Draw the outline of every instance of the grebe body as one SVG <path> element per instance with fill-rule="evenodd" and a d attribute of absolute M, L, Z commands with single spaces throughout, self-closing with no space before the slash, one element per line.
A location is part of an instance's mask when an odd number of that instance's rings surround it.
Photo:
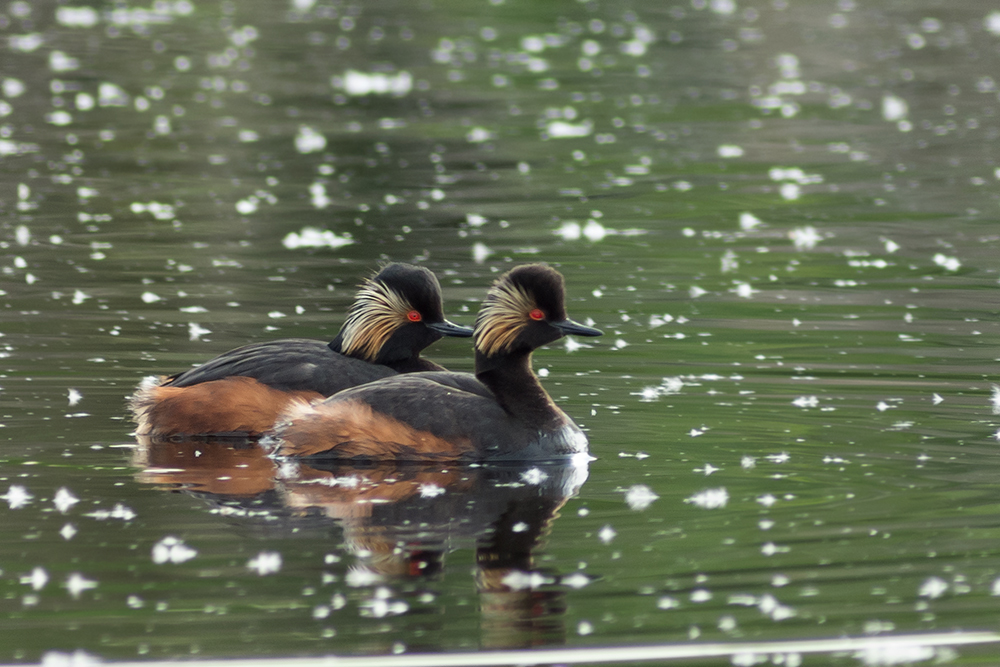
<path fill-rule="evenodd" d="M 295 401 L 279 419 L 274 433 L 264 443 L 278 455 L 384 460 L 556 460 L 587 452 L 587 440 L 581 429 L 555 405 L 531 369 L 531 352 L 568 334 L 597 337 L 601 331 L 574 322 L 566 317 L 563 277 L 546 265 L 534 264 L 514 268 L 497 280 L 488 292 L 475 326 L 476 375 L 445 372 L 425 372 L 387 378 L 346 390 L 318 403 Z"/>
<path fill-rule="evenodd" d="M 156 438 L 206 435 L 254 437 L 272 428 L 278 415 L 293 401 L 313 401 L 354 386 L 403 373 L 444 369 L 419 355 L 422 350 L 443 336 L 471 336 L 473 330 L 453 324 L 444 318 L 439 282 L 428 269 L 402 264 L 390 264 L 362 285 L 345 323 L 333 342 L 304 339 L 286 339 L 250 344 L 225 353 L 196 368 L 164 378 L 146 378 L 129 401 L 139 434 Z"/>

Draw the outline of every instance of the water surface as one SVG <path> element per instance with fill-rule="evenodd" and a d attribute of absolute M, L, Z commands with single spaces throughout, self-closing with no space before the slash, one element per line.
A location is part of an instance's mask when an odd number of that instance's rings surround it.
<path fill-rule="evenodd" d="M 11 2 L 0 15 L 0 425 L 0 585 L 4 620 L 0 662 L 37 662 L 49 651 L 82 651 L 105 660 L 395 654 L 493 649 L 755 642 L 762 648 L 717 663 L 895 664 L 904 660 L 990 664 L 997 646 L 941 646 L 916 639 L 893 648 L 806 653 L 766 649 L 767 641 L 992 631 L 1000 614 L 996 485 L 1000 402 L 992 385 L 998 362 L 997 86 L 1000 15 L 978 3 L 691 0 L 658 4 L 581 2 L 190 3 L 181 0 L 142 6 Z M 567 276 L 570 316 L 605 329 L 604 338 L 560 342 L 534 356 L 549 392 L 589 433 L 594 460 L 584 474 L 522 469 L 501 480 L 484 471 L 316 472 L 309 483 L 244 447 L 152 452 L 132 437 L 124 399 L 144 375 L 174 372 L 249 341 L 296 336 L 333 338 L 359 279 L 387 260 L 421 262 L 442 278 L 448 317 L 469 324 L 490 281 L 517 262 L 549 261 Z M 453 370 L 472 370 L 469 341 L 443 340 L 428 355 Z M 359 488 L 381 494 L 382 522 L 365 521 Z"/>

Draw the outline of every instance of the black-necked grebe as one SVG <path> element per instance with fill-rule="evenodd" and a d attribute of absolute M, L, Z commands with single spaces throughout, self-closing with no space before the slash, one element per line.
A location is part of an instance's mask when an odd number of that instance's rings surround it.
<path fill-rule="evenodd" d="M 532 351 L 567 334 L 596 337 L 602 332 L 567 319 L 563 276 L 544 264 L 517 266 L 498 279 L 490 289 L 478 315 L 475 328 L 475 375 L 444 372 L 428 372 L 388 378 L 338 393 L 322 402 L 295 401 L 279 419 L 274 433 L 265 438 L 265 445 L 279 455 L 371 459 L 419 460 L 556 460 L 587 452 L 587 439 L 578 426 L 552 401 L 531 369 Z"/>
<path fill-rule="evenodd" d="M 129 400 L 137 427 L 136 434 L 157 437 L 220 435 L 253 437 L 272 428 L 276 418 L 293 399 L 316 400 L 364 383 L 402 373 L 445 370 L 440 366 L 419 356 L 422 350 L 443 336 L 471 337 L 473 330 L 455 325 L 444 318 L 440 286 L 434 274 L 426 268 L 397 263 L 388 265 L 362 285 L 342 329 L 332 342 L 303 339 L 285 339 L 252 344 L 232 350 L 190 370 L 164 378 L 147 378 Z"/>

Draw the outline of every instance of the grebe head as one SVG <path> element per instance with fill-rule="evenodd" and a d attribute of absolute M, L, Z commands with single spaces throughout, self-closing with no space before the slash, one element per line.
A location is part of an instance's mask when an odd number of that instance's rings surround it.
<path fill-rule="evenodd" d="M 569 319 L 566 314 L 564 280 L 560 273 L 545 264 L 532 264 L 515 267 L 499 278 L 489 290 L 477 318 L 475 328 L 475 346 L 478 353 L 487 358 L 507 354 L 528 353 L 565 335 L 596 336 L 603 335 L 600 330 L 580 324 Z"/>
<path fill-rule="evenodd" d="M 470 337 L 474 331 L 447 321 L 444 316 L 440 286 L 434 274 L 426 268 L 399 263 L 388 265 L 361 285 L 340 333 L 340 353 L 375 363 L 385 364 L 417 356 L 419 352 L 443 336 Z"/>

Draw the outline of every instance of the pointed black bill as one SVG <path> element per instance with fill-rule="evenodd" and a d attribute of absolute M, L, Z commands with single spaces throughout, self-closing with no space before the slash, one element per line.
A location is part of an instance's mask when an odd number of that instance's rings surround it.
<path fill-rule="evenodd" d="M 603 335 L 601 330 L 583 325 L 569 319 L 549 323 L 565 335 L 575 335 L 593 337 Z"/>
<path fill-rule="evenodd" d="M 426 323 L 426 327 L 444 336 L 459 337 L 471 337 L 474 332 L 472 328 L 460 326 L 443 319 L 443 322 Z"/>

